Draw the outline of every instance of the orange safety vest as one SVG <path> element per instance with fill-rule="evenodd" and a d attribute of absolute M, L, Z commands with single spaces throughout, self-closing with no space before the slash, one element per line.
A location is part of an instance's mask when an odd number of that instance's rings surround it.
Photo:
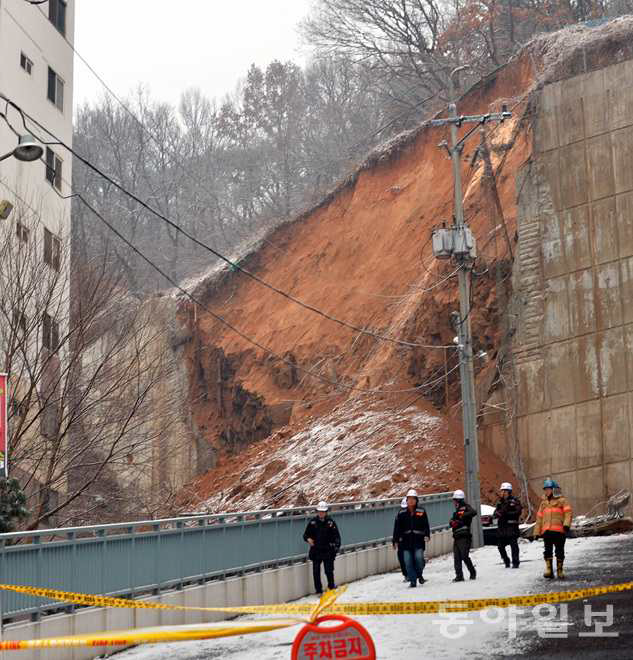
<path fill-rule="evenodd" d="M 534 531 L 534 536 L 539 536 L 548 531 L 564 533 L 564 527 L 568 527 L 571 525 L 572 513 L 572 508 L 564 496 L 560 495 L 558 496 L 552 496 L 550 500 L 544 495 L 536 517 L 536 525 Z"/>

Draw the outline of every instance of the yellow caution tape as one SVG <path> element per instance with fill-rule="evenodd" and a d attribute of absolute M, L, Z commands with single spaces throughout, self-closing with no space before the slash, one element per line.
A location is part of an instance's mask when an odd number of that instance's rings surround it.
<path fill-rule="evenodd" d="M 388 615 L 433 613 L 449 611 L 474 611 L 492 607 L 531 606 L 548 603 L 550 604 L 598 596 L 610 593 L 633 590 L 633 581 L 609 586 L 593 587 L 577 590 L 498 598 L 405 602 L 375 602 L 339 603 L 335 602 L 342 592 L 343 588 L 326 593 L 316 607 L 312 604 L 281 604 L 223 607 L 200 607 L 173 605 L 137 600 L 107 597 L 26 586 L 0 584 L 0 590 L 8 590 L 70 603 L 89 606 L 154 609 L 176 611 L 197 611 L 220 612 L 236 614 L 289 614 L 304 615 L 313 619 L 326 612 L 336 614 L 357 615 Z"/>
<path fill-rule="evenodd" d="M 342 587 L 323 594 L 316 605 L 310 606 L 311 614 L 310 618 L 274 620 L 266 620 L 229 625 L 217 624 L 212 627 L 208 625 L 193 625 L 149 628 L 31 640 L 0 641 L 0 650 L 27 650 L 47 648 L 93 647 L 102 646 L 128 646 L 149 643 L 209 639 L 271 631 L 289 627 L 308 622 L 313 622 L 319 617 L 321 612 L 331 606 L 347 587 Z M 63 594 L 67 596 L 80 596 L 87 600 L 91 600 L 87 594 L 73 594 L 51 590 L 38 589 L 31 587 L 19 587 L 20 592 L 33 594 L 33 590 L 41 594 L 47 591 L 47 596 Z M 125 601 L 125 599 L 102 599 L 133 604 L 138 601 Z M 0 585 L 2 587 L 10 587 L 13 585 Z M 149 602 L 144 605 L 155 605 Z"/>
<path fill-rule="evenodd" d="M 313 609 L 310 615 L 310 621 L 314 622 L 324 611 L 329 610 L 334 606 L 337 599 L 341 595 L 347 590 L 347 585 L 333 590 L 329 590 L 324 594 L 321 597 L 318 604 Z"/>
<path fill-rule="evenodd" d="M 293 613 L 310 615 L 315 606 L 308 604 L 266 605 L 225 607 L 201 607 L 174 605 L 145 601 L 70 592 L 59 590 L 27 586 L 0 584 L 0 590 L 7 590 L 50 599 L 54 601 L 60 601 L 87 606 L 144 609 L 154 609 L 174 611 L 197 611 L 220 612 L 239 614 L 253 613 L 264 614 Z"/>
<path fill-rule="evenodd" d="M 130 608 L 134 607 L 160 609 L 224 611 L 232 613 L 261 612 L 262 608 L 296 612 L 301 611 L 310 614 L 309 621 L 313 621 L 326 611 L 330 613 L 352 615 L 387 615 L 474 611 L 492 607 L 526 606 L 562 602 L 598 596 L 610 593 L 633 590 L 633 581 L 614 585 L 569 591 L 500 598 L 414 602 L 403 603 L 385 602 L 353 603 L 337 604 L 336 599 L 344 592 L 345 587 L 330 591 L 323 595 L 317 605 L 291 605 L 249 606 L 230 608 L 205 608 L 168 605 L 74 593 L 16 585 L 0 585 L 0 589 L 8 590 L 80 604 Z M 290 627 L 306 621 L 306 619 L 278 619 L 227 625 L 193 625 L 164 628 L 150 628 L 31 640 L 0 641 L 0 650 L 26 650 L 31 649 L 112 646 L 127 646 L 146 643 L 209 639 L 271 631 Z"/>
<path fill-rule="evenodd" d="M 167 642 L 208 639 L 265 632 L 286 628 L 306 622 L 302 620 L 286 619 L 288 620 L 263 620 L 259 622 L 246 622 L 242 625 L 231 625 L 211 626 L 207 624 L 203 626 L 176 626 L 168 628 L 151 628 L 117 631 L 42 639 L 6 641 L 0 641 L 0 650 L 18 650 L 83 647 L 118 646 L 128 646 L 146 643 Z"/>
<path fill-rule="evenodd" d="M 535 594 L 502 598 L 497 598 L 411 602 L 384 602 L 352 603 L 337 603 L 328 609 L 328 613 L 353 616 L 368 615 L 388 615 L 475 611 L 491 607 L 532 606 L 557 603 L 589 598 L 610 593 L 633 590 L 633 581 L 614 585 L 588 588 L 570 591 Z"/>

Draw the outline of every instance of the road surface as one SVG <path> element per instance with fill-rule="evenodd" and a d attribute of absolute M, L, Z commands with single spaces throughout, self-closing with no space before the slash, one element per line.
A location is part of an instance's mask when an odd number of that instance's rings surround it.
<path fill-rule="evenodd" d="M 393 659 L 518 658 L 597 658 L 608 652 L 610 658 L 633 658 L 633 592 L 625 592 L 593 599 L 587 603 L 580 601 L 564 607 L 544 606 L 535 613 L 529 606 L 514 613 L 506 609 L 491 609 L 480 612 L 443 615 L 407 615 L 358 618 L 374 638 L 379 658 Z M 340 601 L 406 601 L 452 599 L 521 595 L 633 581 L 633 534 L 610 537 L 568 540 L 566 570 L 569 578 L 564 581 L 550 581 L 543 578 L 542 542 L 521 542 L 522 565 L 519 569 L 505 569 L 495 547 L 484 547 L 472 553 L 478 572 L 477 580 L 453 584 L 452 556 L 430 560 L 425 570 L 426 585 L 410 590 L 397 572 L 368 578 L 351 584 Z M 211 659 L 244 660 L 284 660 L 290 657 L 290 648 L 298 627 L 269 633 L 216 640 L 141 646 L 116 655 L 117 660 L 148 660 L 162 658 L 173 660 L 207 660 Z M 603 631 L 617 635 L 610 637 L 587 637 L 578 635 L 595 630 L 585 625 L 583 607 L 590 603 L 594 612 L 605 611 L 607 605 L 613 605 L 614 623 Z M 301 600 L 315 603 L 316 597 Z"/>

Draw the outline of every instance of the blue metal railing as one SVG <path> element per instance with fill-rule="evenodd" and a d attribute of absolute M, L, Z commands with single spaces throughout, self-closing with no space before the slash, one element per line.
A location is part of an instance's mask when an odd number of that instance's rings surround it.
<path fill-rule="evenodd" d="M 0 583 L 26 585 L 94 594 L 135 596 L 227 576 L 305 560 L 307 547 L 302 537 L 308 519 L 315 514 L 313 508 L 292 508 L 248 512 L 191 516 L 169 519 L 132 522 L 105 525 L 0 534 Z M 400 498 L 331 505 L 330 511 L 341 531 L 344 551 L 390 540 L 395 516 L 399 508 Z M 63 606 L 43 599 L 4 591 L 0 593 L 0 621 L 27 614 L 37 618 L 42 612 Z M 452 511 L 451 493 L 421 496 L 420 503 L 426 508 L 433 530 L 446 527 Z"/>

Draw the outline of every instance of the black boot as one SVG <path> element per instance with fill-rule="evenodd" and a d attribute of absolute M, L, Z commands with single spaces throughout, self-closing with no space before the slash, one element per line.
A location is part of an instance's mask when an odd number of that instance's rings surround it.
<path fill-rule="evenodd" d="M 464 581 L 464 577 L 462 576 L 457 576 L 451 581 L 456 582 L 462 582 Z"/>

